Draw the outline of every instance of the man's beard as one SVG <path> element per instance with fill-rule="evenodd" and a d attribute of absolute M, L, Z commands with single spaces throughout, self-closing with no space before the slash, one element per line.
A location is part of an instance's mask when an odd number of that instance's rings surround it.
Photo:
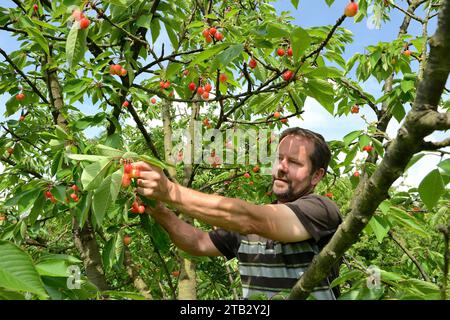
<path fill-rule="evenodd" d="M 282 203 L 288 202 L 297 199 L 303 195 L 309 193 L 311 189 L 312 188 L 307 188 L 303 190 L 302 189 L 299 193 L 295 193 L 292 187 L 292 181 L 289 180 L 285 177 L 273 177 L 272 175 L 272 190 L 278 201 Z M 274 184 L 276 180 L 280 180 L 286 183 L 287 185 L 287 190 L 283 192 L 279 193 L 276 193 L 274 189 Z"/>
<path fill-rule="evenodd" d="M 286 202 L 290 200 L 294 197 L 294 193 L 292 187 L 292 182 L 284 178 L 280 179 L 278 178 L 272 177 L 272 189 L 278 201 L 282 202 Z M 275 180 L 281 180 L 287 183 L 287 190 L 281 193 L 276 193 L 273 187 L 275 182 Z"/>

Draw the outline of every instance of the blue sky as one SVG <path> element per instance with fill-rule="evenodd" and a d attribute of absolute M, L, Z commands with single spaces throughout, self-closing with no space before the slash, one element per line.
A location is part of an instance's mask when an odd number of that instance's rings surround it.
<path fill-rule="evenodd" d="M 366 125 L 360 116 L 364 116 L 370 121 L 376 120 L 370 108 L 364 106 L 358 116 L 352 115 L 334 118 L 313 99 L 307 99 L 303 120 L 299 119 L 290 119 L 290 126 L 302 126 L 320 132 L 328 140 L 340 139 L 351 131 L 364 129 Z M 342 13 L 347 0 L 336 0 L 332 6 L 328 7 L 324 0 L 300 0 L 298 9 L 294 8 L 290 1 L 280 1 L 272 3 L 279 13 L 288 10 L 295 19 L 293 23 L 305 28 L 326 25 L 333 25 Z M 354 34 L 354 42 L 347 47 L 343 58 L 347 59 L 358 52 L 363 53 L 366 46 L 376 44 L 381 41 L 386 42 L 394 40 L 397 36 L 403 16 L 398 10 L 391 10 L 391 21 L 382 24 L 380 29 L 368 28 L 367 19 L 355 24 L 353 18 L 347 18 L 342 25 Z M 410 172 L 415 172 L 414 176 L 406 178 L 409 185 L 417 185 L 426 173 L 435 168 L 438 158 L 434 156 L 427 156 L 411 168 Z M 19 48 L 19 44 L 6 31 L 0 31 L 2 49 L 8 53 Z M 366 83 L 359 83 L 364 89 L 376 97 L 381 95 L 381 84 L 371 77 Z M 421 25 L 413 19 L 408 30 L 411 35 L 421 35 Z M 9 97 L 6 93 L 0 96 L 0 121 L 4 121 L 5 103 Z M 99 111 L 89 105 L 75 104 L 81 111 L 87 114 L 94 114 Z M 394 138 L 399 126 L 394 120 L 388 129 L 388 134 Z M 449 135 L 442 132 L 431 135 L 431 140 L 440 140 Z M 433 34 L 436 28 L 436 18 L 429 25 L 429 35 Z M 2 6 L 15 6 L 12 1 L 2 1 Z M 86 133 L 93 136 L 99 132 L 95 129 L 91 129 Z M 158 42 L 170 43 L 163 34 Z M 405 1 L 396 1 L 401 6 L 406 8 Z M 412 63 L 413 69 L 417 69 L 417 63 Z M 423 12 L 417 11 L 417 15 L 422 16 Z M 17 114 L 10 118 L 17 119 Z"/>

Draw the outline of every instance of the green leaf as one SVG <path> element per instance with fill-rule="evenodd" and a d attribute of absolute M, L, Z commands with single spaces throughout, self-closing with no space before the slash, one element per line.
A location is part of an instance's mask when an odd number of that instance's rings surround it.
<path fill-rule="evenodd" d="M 195 65 L 203 62 L 204 61 L 217 54 L 221 51 L 229 46 L 229 44 L 221 44 L 210 48 L 196 55 L 189 65 L 190 66 L 195 66 Z"/>
<path fill-rule="evenodd" d="M 219 65 L 220 63 L 221 68 L 224 68 L 232 61 L 242 53 L 244 48 L 243 44 L 234 44 L 236 45 L 232 45 L 222 52 L 222 53 L 218 54 L 214 60 L 211 65 L 211 70 L 215 70 Z"/>
<path fill-rule="evenodd" d="M 383 156 L 384 154 L 384 149 L 382 143 L 377 139 L 376 138 L 372 138 L 372 144 L 374 147 L 378 155 Z"/>
<path fill-rule="evenodd" d="M 359 136 L 359 146 L 361 150 L 364 146 L 370 145 L 371 141 L 371 137 L 365 134 L 363 134 Z"/>
<path fill-rule="evenodd" d="M 108 160 L 108 157 L 97 155 L 79 154 L 67 154 L 67 157 L 70 159 L 80 161 L 88 161 L 93 162 L 104 161 Z"/>
<path fill-rule="evenodd" d="M 383 217 L 377 216 L 373 216 L 369 222 L 369 224 L 373 232 L 374 232 L 378 242 L 381 243 L 388 232 L 390 228 L 389 224 L 388 223 Z"/>
<path fill-rule="evenodd" d="M 257 104 L 257 108 L 255 111 L 256 114 L 259 114 L 263 112 L 270 112 L 274 110 L 283 96 L 284 94 L 283 92 L 279 92 L 275 94 L 272 94 L 264 99 L 262 103 Z"/>
<path fill-rule="evenodd" d="M 410 160 L 405 168 L 405 172 L 419 160 L 426 154 L 420 153 L 417 154 L 415 154 Z"/>
<path fill-rule="evenodd" d="M 284 26 L 280 24 L 270 23 L 267 26 L 267 38 L 289 38 L 289 33 L 287 29 L 283 28 Z"/>
<path fill-rule="evenodd" d="M 435 169 L 428 174 L 421 182 L 418 189 L 420 197 L 429 210 L 431 211 L 433 207 L 434 207 L 441 196 L 445 192 L 445 188 L 442 177 L 438 169 Z"/>
<path fill-rule="evenodd" d="M 31 210 L 29 216 L 27 217 L 29 225 L 30 224 L 34 224 L 37 219 L 39 215 L 43 213 L 43 209 L 45 205 L 46 201 L 46 197 L 45 199 L 44 194 L 41 190 L 40 193 L 35 202 L 32 209 Z"/>
<path fill-rule="evenodd" d="M 35 265 L 36 269 L 41 276 L 63 277 L 67 277 L 68 275 L 67 271 L 68 265 L 65 260 L 46 260 Z"/>
<path fill-rule="evenodd" d="M 48 297 L 42 282 L 37 272 L 29 255 L 13 244 L 6 241 L 0 240 L 0 287 L 2 287 L 10 290 L 34 293 L 42 297 Z"/>
<path fill-rule="evenodd" d="M 417 234 L 426 238 L 429 238 L 429 233 L 423 227 L 419 225 L 413 217 L 408 215 L 405 211 L 399 208 L 392 206 L 389 211 L 387 217 L 391 225 L 399 225 L 404 227 Z"/>
<path fill-rule="evenodd" d="M 339 276 L 338 278 L 334 279 L 330 286 L 332 288 L 338 285 L 342 284 L 351 279 L 360 278 L 364 275 L 361 271 L 357 270 L 352 270 L 348 272 Z"/>
<path fill-rule="evenodd" d="M 400 88 L 401 86 L 402 91 L 406 93 L 407 92 L 415 88 L 415 82 L 413 81 L 401 81 Z"/>
<path fill-rule="evenodd" d="M 49 50 L 48 42 L 42 34 L 36 30 L 31 28 L 25 28 L 26 31 L 32 40 L 34 40 L 44 51 L 47 55 L 50 55 Z"/>
<path fill-rule="evenodd" d="M 298 9 L 299 0 L 291 0 L 291 2 L 295 9 Z"/>
<path fill-rule="evenodd" d="M 363 131 L 361 130 L 357 130 L 352 132 L 351 132 L 344 136 L 343 141 L 345 146 L 347 146 L 362 134 Z"/>
<path fill-rule="evenodd" d="M 162 169 L 166 169 L 168 166 L 168 165 L 161 161 L 153 157 L 145 155 L 139 155 L 137 158 L 137 159 L 148 163 L 154 166 L 156 166 Z"/>
<path fill-rule="evenodd" d="M 438 168 L 439 166 L 446 174 L 450 174 L 450 159 L 447 159 L 443 161 L 438 164 Z"/>
<path fill-rule="evenodd" d="M 58 172 L 61 167 L 63 159 L 63 151 L 65 150 L 58 150 L 54 156 L 51 166 L 51 175 L 53 176 Z"/>
<path fill-rule="evenodd" d="M 20 105 L 15 96 L 11 96 L 6 102 L 6 112 L 3 114 L 6 116 L 10 116 L 17 112 L 18 108 L 19 110 Z"/>
<path fill-rule="evenodd" d="M 298 61 L 301 56 L 307 48 L 309 48 L 311 41 L 311 39 L 309 35 L 303 28 L 299 27 L 298 27 L 293 30 L 293 31 L 290 38 L 291 40 L 291 44 L 293 53 L 293 57 L 294 61 Z"/>
<path fill-rule="evenodd" d="M 83 187 L 83 189 L 88 191 L 96 189 L 101 183 L 107 170 L 112 162 L 106 159 L 91 164 L 85 167 L 81 176 L 81 180 Z"/>
<path fill-rule="evenodd" d="M 104 156 L 111 157 L 122 157 L 124 153 L 123 151 L 113 148 L 112 147 L 100 144 L 97 144 L 96 147 L 99 153 Z"/>
<path fill-rule="evenodd" d="M 332 115 L 334 114 L 334 91 L 331 84 L 324 80 L 315 78 L 311 78 L 305 85 L 305 89 L 306 94 L 316 100 Z"/>
<path fill-rule="evenodd" d="M 84 56 L 86 50 L 86 46 L 87 30 L 85 29 L 79 29 L 79 23 L 74 23 L 71 29 L 67 38 L 66 45 L 66 56 L 68 64 L 70 69 L 73 69 Z"/>
<path fill-rule="evenodd" d="M 96 221 L 98 226 L 102 225 L 105 215 L 106 211 L 115 201 L 120 190 L 123 172 L 123 169 L 119 169 L 118 171 L 104 179 L 100 186 L 95 192 L 93 196 L 93 206 L 92 206 Z"/>

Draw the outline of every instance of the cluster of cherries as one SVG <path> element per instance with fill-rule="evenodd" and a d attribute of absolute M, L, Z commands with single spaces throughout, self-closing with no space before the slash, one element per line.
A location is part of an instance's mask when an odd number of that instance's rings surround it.
<path fill-rule="evenodd" d="M 110 65 L 110 67 L 109 71 L 111 75 L 127 76 L 127 72 L 128 71 L 119 64 L 112 64 L 114 65 Z"/>
<path fill-rule="evenodd" d="M 122 187 L 127 188 L 131 183 L 131 179 L 136 178 L 140 176 L 140 169 L 134 165 L 132 164 L 130 160 L 124 160 L 124 173 L 122 177 Z M 145 207 L 140 200 L 138 196 L 137 195 L 131 207 L 131 212 L 137 214 L 143 214 L 145 211 Z"/>
<path fill-rule="evenodd" d="M 209 27 L 211 28 L 207 28 L 202 31 L 202 34 L 205 39 L 205 40 L 207 43 L 211 43 L 214 37 L 217 41 L 222 41 L 224 37 L 222 33 L 221 33 L 214 27 Z"/>

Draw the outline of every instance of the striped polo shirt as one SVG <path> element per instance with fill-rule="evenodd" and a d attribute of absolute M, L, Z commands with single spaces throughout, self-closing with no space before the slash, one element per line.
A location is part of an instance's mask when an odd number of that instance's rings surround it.
<path fill-rule="evenodd" d="M 269 299 L 281 292 L 289 292 L 310 264 L 312 260 L 329 240 L 337 229 L 338 225 L 342 222 L 337 206 L 328 198 L 313 194 L 309 194 L 289 203 L 285 203 L 296 215 L 313 238 L 304 241 L 292 243 L 284 243 L 272 240 L 253 234 L 245 235 L 222 229 L 211 231 L 209 235 L 213 243 L 222 254 L 229 259 L 237 258 L 239 262 L 239 268 L 244 298 L 250 298 L 255 295 L 265 294 Z M 311 293 L 315 299 L 324 300 L 332 300 L 336 298 L 329 285 L 337 274 L 332 274 L 318 285 Z"/>

